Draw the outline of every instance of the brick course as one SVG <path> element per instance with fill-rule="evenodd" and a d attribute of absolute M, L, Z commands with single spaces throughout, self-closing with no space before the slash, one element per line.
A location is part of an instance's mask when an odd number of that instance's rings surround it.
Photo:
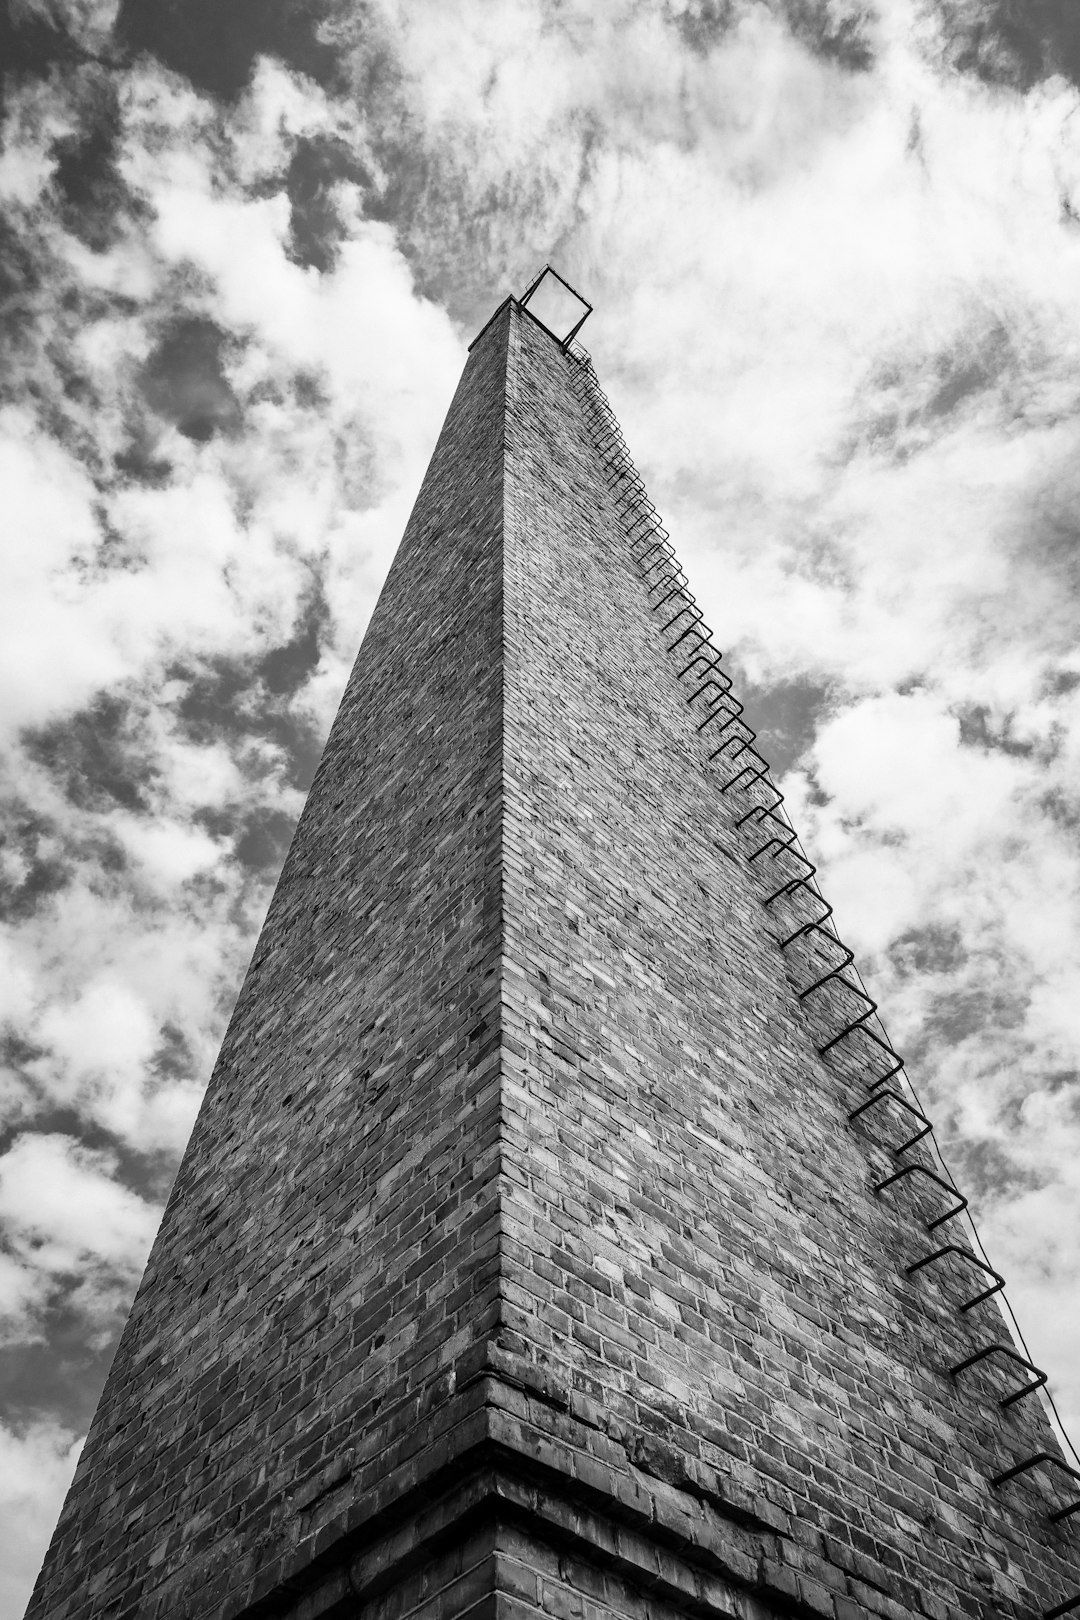
<path fill-rule="evenodd" d="M 923 1253 L 931 1193 L 908 1184 L 876 1199 L 870 1185 L 893 1167 L 886 1110 L 845 1123 L 866 1093 L 854 1061 L 822 1062 L 814 1035 L 828 1005 L 800 1003 L 769 929 L 719 772 L 656 630 L 571 381 L 572 360 L 511 300 L 476 343 L 342 702 L 28 1615 L 32 1617 L 419 1616 L 779 1616 L 1029 1620 L 1077 1586 L 1070 1529 L 1045 1522 L 1061 1489 L 1042 1475 L 992 1493 L 987 1476 L 1030 1451 L 1056 1448 L 1034 1399 L 999 1411 L 1003 1371 L 988 1364 L 955 1383 L 942 1370 L 1002 1331 L 992 1301 L 958 1316 L 959 1259 L 907 1277 L 900 1260 Z"/>

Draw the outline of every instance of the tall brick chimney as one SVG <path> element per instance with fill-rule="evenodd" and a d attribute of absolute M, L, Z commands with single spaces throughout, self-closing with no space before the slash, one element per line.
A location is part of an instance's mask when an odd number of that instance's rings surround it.
<path fill-rule="evenodd" d="M 1069 1503 L 1079 1495 L 1039 1402 L 998 1311 L 995 1282 L 963 1235 L 916 1111 L 808 899 L 812 894 L 689 593 L 627 461 L 589 364 L 510 298 L 476 340 L 328 741 L 28 1614 L 38 1620 L 340 1619 L 667 1620 L 667 1616 L 1029 1620 L 1078 1607 Z"/>

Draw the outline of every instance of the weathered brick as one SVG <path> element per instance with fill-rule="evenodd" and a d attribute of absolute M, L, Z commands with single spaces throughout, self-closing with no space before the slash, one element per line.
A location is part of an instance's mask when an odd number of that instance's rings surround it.
<path fill-rule="evenodd" d="M 696 1608 L 752 1620 L 787 1614 L 1024 1620 L 1064 1595 L 1071 1561 L 1044 1519 L 1052 1486 L 1037 1477 L 995 1494 L 985 1484 L 1005 1455 L 1052 1444 L 1034 1400 L 998 1421 L 1001 1369 L 977 1368 L 962 1388 L 942 1374 L 990 1319 L 957 1313 L 963 1267 L 907 1278 L 901 1262 L 922 1244 L 923 1192 L 873 1198 L 895 1126 L 881 1108 L 853 1130 L 845 1121 L 867 1079 L 847 1052 L 825 1063 L 816 1050 L 839 990 L 801 1002 L 787 973 L 817 974 L 827 958 L 811 936 L 781 955 L 772 930 L 794 926 L 789 897 L 766 912 L 744 831 L 710 738 L 710 699 L 678 650 L 669 655 L 588 425 L 578 364 L 511 303 L 476 343 L 330 736 L 30 1610 L 33 1620 L 99 1620 L 108 1610 L 200 1620 L 267 1607 L 303 1620 L 340 1602 L 343 1561 L 371 1562 L 364 1620 L 455 1615 L 652 1620 Z M 417 1516 L 455 1481 L 497 1468 L 499 1480 L 469 1502 L 470 1525 L 511 1499 L 536 1534 L 449 1551 Z"/>

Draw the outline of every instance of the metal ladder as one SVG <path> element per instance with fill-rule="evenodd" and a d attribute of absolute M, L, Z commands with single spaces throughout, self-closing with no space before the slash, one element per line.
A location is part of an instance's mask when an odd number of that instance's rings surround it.
<path fill-rule="evenodd" d="M 897 1087 L 907 1083 L 903 1060 L 891 1044 L 849 949 L 840 938 L 810 862 L 788 817 L 783 794 L 777 789 L 721 662 L 721 656 L 663 525 L 631 457 L 617 419 L 599 383 L 588 352 L 577 342 L 563 343 L 570 367 L 570 378 L 626 539 L 632 564 L 643 585 L 664 646 L 675 663 L 681 688 L 698 721 L 697 730 L 711 746 L 706 761 L 726 777 L 718 790 L 739 809 L 734 824 L 742 839 L 744 859 L 758 878 L 770 862 L 772 874 L 758 898 L 771 919 L 787 912 L 787 925 L 768 932 L 780 950 L 791 983 L 801 1004 L 812 1004 L 819 1024 L 824 1006 L 836 1021 L 814 1037 L 818 1056 L 847 1075 L 859 1069 L 870 1096 L 847 1115 L 851 1127 L 881 1104 L 908 1116 L 910 1133 L 888 1145 L 897 1160 L 934 1133 L 919 1104 Z M 955 1307 L 960 1315 L 1004 1289 L 1004 1279 L 967 1244 L 948 1242 L 905 1266 L 911 1277 L 953 1254 L 980 1274 L 978 1290 Z M 947 1370 L 954 1379 L 990 1357 L 1003 1357 L 1024 1371 L 1025 1382 L 998 1402 L 1004 1410 L 1046 1385 L 1048 1376 L 1012 1346 L 993 1341 Z M 877 1197 L 912 1176 L 924 1176 L 946 1196 L 950 1205 L 926 1225 L 930 1233 L 968 1209 L 968 1201 L 951 1182 L 928 1165 L 910 1160 L 871 1187 Z M 1052 1467 L 1080 1484 L 1080 1471 L 1053 1453 L 1041 1451 L 988 1478 L 995 1491 L 1034 1468 Z M 1080 1591 L 1042 1613 L 1042 1620 L 1055 1620 L 1080 1608 Z M 1046 1516 L 1055 1525 L 1080 1511 L 1079 1496 Z M 797 963 L 808 955 L 814 963 L 812 982 L 804 983 Z"/>

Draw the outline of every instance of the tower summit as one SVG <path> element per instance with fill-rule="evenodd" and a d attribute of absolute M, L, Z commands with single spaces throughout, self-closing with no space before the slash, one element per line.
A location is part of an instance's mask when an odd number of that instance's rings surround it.
<path fill-rule="evenodd" d="M 963 1232 L 961 1200 L 928 1152 L 928 1128 L 832 925 L 691 595 L 583 351 L 564 343 L 580 313 L 546 276 L 522 302 L 506 299 L 475 342 L 332 729 L 28 1613 L 35 1620 L 345 1620 L 401 1620 L 827 1616 L 827 1620 L 1029 1620 L 1080 1611 L 1075 1551 L 1080 1489 L 1033 1392 L 1040 1377 L 1004 1331 L 996 1276 Z"/>

